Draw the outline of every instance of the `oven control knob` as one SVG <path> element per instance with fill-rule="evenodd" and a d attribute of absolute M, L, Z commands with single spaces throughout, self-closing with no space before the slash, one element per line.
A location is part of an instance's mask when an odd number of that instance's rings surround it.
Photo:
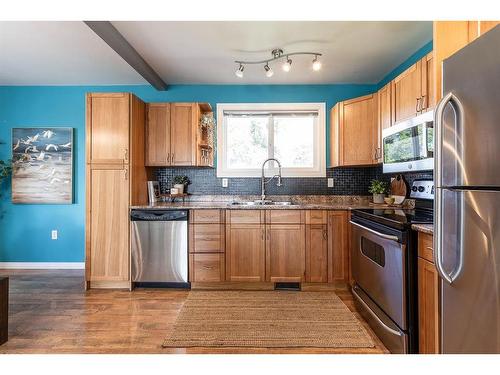
<path fill-rule="evenodd" d="M 417 192 L 418 188 L 417 190 L 417 186 L 413 186 L 412 189 L 413 192 Z"/>
<path fill-rule="evenodd" d="M 425 188 L 423 186 L 419 186 L 418 189 L 419 192 L 424 192 L 425 190 Z"/>

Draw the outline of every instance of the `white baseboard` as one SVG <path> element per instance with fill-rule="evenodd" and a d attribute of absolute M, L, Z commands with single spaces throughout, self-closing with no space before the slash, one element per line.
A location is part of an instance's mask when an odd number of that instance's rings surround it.
<path fill-rule="evenodd" d="M 85 269 L 85 262 L 0 262 L 0 269 Z"/>

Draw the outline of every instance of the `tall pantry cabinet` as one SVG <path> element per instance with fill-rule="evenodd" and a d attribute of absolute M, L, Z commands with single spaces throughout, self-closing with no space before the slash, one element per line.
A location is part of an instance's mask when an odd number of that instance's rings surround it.
<path fill-rule="evenodd" d="M 131 288 L 130 269 L 129 205 L 147 204 L 147 195 L 146 184 L 147 178 L 144 160 L 145 130 L 145 103 L 130 93 L 88 93 L 86 103 L 86 259 L 85 288 Z"/>

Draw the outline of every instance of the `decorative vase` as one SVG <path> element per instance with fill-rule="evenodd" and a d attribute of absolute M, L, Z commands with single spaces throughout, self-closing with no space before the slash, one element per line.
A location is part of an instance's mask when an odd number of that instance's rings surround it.
<path fill-rule="evenodd" d="M 385 194 L 375 194 L 374 192 L 373 197 L 373 203 L 378 204 L 383 204 L 384 202 L 384 200 Z"/>
<path fill-rule="evenodd" d="M 173 187 L 177 189 L 178 189 L 179 193 L 179 194 L 183 194 L 184 192 L 184 184 L 174 184 L 174 186 Z"/>

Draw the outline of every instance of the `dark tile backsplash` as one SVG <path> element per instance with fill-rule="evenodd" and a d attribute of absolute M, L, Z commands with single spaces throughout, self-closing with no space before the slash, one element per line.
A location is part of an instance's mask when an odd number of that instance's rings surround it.
<path fill-rule="evenodd" d="M 277 187 L 275 180 L 266 185 L 266 193 L 270 195 L 368 195 L 368 187 L 372 179 L 381 179 L 389 182 L 391 175 L 382 173 L 382 166 L 345 168 L 327 169 L 326 178 L 282 178 L 282 187 Z M 188 192 L 192 194 L 229 195 L 246 195 L 261 194 L 260 178 L 229 178 L 228 188 L 223 188 L 221 178 L 216 178 L 216 168 L 157 168 L 156 173 L 163 193 L 167 192 L 172 185 L 172 180 L 175 175 L 187 175 L 192 184 L 188 186 Z M 410 185 L 415 178 L 432 178 L 432 173 L 413 173 L 404 175 Z M 327 179 L 334 178 L 334 188 L 327 187 Z"/>

